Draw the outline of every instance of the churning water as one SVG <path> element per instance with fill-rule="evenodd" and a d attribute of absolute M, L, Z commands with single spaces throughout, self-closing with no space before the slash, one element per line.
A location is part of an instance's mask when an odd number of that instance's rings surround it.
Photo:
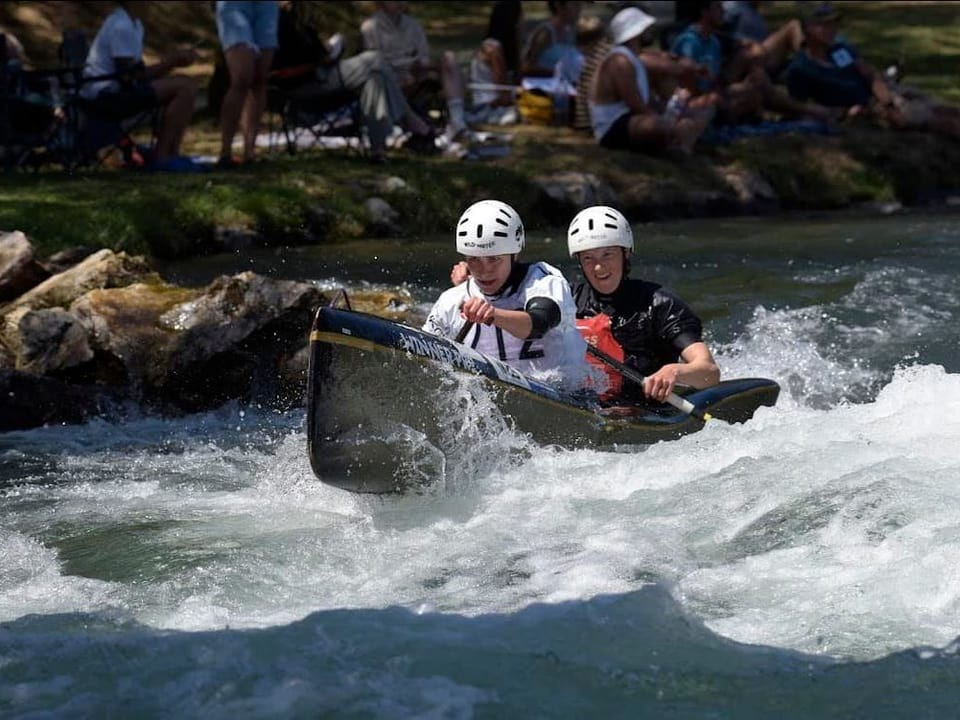
<path fill-rule="evenodd" d="M 742 426 L 711 423 L 701 433 L 645 448 L 603 452 L 537 446 L 516 434 L 483 402 L 453 422 L 482 421 L 445 485 L 420 496 L 379 498 L 350 495 L 314 480 L 305 453 L 304 414 L 233 405 L 200 417 L 61 427 L 0 435 L 0 716 L 21 718 L 186 717 L 554 718 L 955 717 L 960 700 L 960 369 L 960 220 L 940 216 L 875 220 L 731 221 L 640 227 L 634 273 L 674 287 L 702 313 L 725 377 L 762 376 L 782 383 L 781 401 Z M 424 304 L 440 289 L 454 252 L 443 242 L 359 244 L 237 261 L 276 274 L 322 282 L 403 284 Z M 540 237 L 525 252 L 573 271 L 559 240 Z"/>

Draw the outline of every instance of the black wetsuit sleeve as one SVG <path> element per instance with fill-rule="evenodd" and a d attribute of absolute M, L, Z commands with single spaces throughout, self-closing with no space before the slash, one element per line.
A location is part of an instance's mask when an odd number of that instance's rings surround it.
<path fill-rule="evenodd" d="M 551 329 L 559 325 L 561 318 L 561 310 L 555 301 L 546 297 L 534 297 L 527 302 L 524 310 L 530 315 L 532 322 L 532 329 L 527 339 L 536 339 L 541 338 Z"/>
<path fill-rule="evenodd" d="M 661 288 L 655 293 L 654 302 L 655 313 L 658 319 L 659 333 L 664 341 L 668 342 L 680 353 L 691 344 L 702 341 L 702 324 L 700 319 L 683 300 L 665 288 Z"/>

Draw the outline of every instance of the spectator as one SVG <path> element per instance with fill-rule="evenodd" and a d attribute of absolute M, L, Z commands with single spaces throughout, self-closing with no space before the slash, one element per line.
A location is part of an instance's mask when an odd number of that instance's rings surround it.
<path fill-rule="evenodd" d="M 688 58 L 694 62 L 707 68 L 707 75 L 686 88 L 696 95 L 711 95 L 717 106 L 717 121 L 726 124 L 736 124 L 758 116 L 762 107 L 762 82 L 756 69 L 741 81 L 725 84 L 722 74 L 723 64 L 722 46 L 718 36 L 722 29 L 724 20 L 723 9 L 720 0 L 706 0 L 698 3 L 699 11 L 698 20 L 691 24 L 675 38 L 671 50 L 676 55 Z"/>
<path fill-rule="evenodd" d="M 412 99 L 427 85 L 440 81 L 448 112 L 447 139 L 454 140 L 467 129 L 464 114 L 464 81 L 452 51 L 444 52 L 437 61 L 432 58 L 425 32 L 419 22 L 407 13 L 407 2 L 397 1 L 377 1 L 376 12 L 361 24 L 361 33 L 365 49 L 380 51 L 399 79 L 400 85 L 408 99 Z"/>
<path fill-rule="evenodd" d="M 83 73 L 90 80 L 81 86 L 80 95 L 88 100 L 95 100 L 97 108 L 117 117 L 129 117 L 158 106 L 163 107 L 152 168 L 163 170 L 195 170 L 193 163 L 179 156 L 182 142 L 193 113 L 197 86 L 193 79 L 183 76 L 168 76 L 173 69 L 193 64 L 198 59 L 193 49 L 179 51 L 150 66 L 145 66 L 142 59 L 144 34 L 143 22 L 137 15 L 143 4 L 132 2 L 116 2 L 117 6 L 105 20 L 90 46 Z"/>
<path fill-rule="evenodd" d="M 644 45 L 650 42 L 655 19 L 637 8 L 629 7 L 614 15 L 609 26 L 614 45 L 599 65 L 594 75 L 589 95 L 589 111 L 594 135 L 600 145 L 614 149 L 628 149 L 646 151 L 677 147 L 686 154 L 692 152 L 694 145 L 707 126 L 712 113 L 706 110 L 680 111 L 679 107 L 664 113 L 665 108 L 656 107 L 650 88 L 647 71 L 639 56 Z M 682 96 L 678 96 L 678 104 L 686 99 Z"/>
<path fill-rule="evenodd" d="M 790 96 L 782 87 L 775 84 L 775 79 L 781 76 L 788 61 L 803 45 L 804 35 L 801 21 L 795 18 L 788 21 L 771 34 L 764 17 L 759 13 L 759 1 L 724 1 L 726 48 L 725 52 L 724 77 L 728 84 L 747 78 L 754 78 L 761 88 L 763 105 L 766 109 L 792 117 L 809 116 L 822 120 L 831 120 L 835 116 L 825 107 L 815 102 L 799 102 Z"/>
<path fill-rule="evenodd" d="M 548 0 L 550 18 L 537 25 L 532 31 L 525 46 L 521 61 L 521 72 L 524 77 L 553 77 L 559 62 L 562 69 L 564 78 L 573 85 L 577 84 L 583 63 L 583 57 L 576 45 L 576 35 L 581 6 L 580 0 Z"/>
<path fill-rule="evenodd" d="M 514 103 L 514 86 L 518 83 L 519 44 L 523 15 L 522 3 L 518 0 L 498 0 L 492 8 L 487 33 L 480 47 L 472 58 L 470 66 L 470 84 L 472 92 L 472 107 L 467 111 L 468 120 L 472 123 L 506 124 L 517 120 L 517 113 Z"/>
<path fill-rule="evenodd" d="M 848 118 L 860 115 L 874 118 L 897 130 L 907 128 L 929 130 L 956 137 L 960 135 L 960 108 L 939 103 L 929 96 L 906 88 L 889 86 L 884 76 L 863 60 L 852 45 L 837 40 L 837 26 L 840 16 L 830 3 L 815 3 L 806 8 L 803 23 L 805 46 L 793 59 L 786 71 L 786 83 L 791 96 L 803 101 L 813 100 L 823 105 L 843 109 Z"/>
<path fill-rule="evenodd" d="M 255 158 L 255 147 L 262 114 L 266 106 L 267 80 L 277 42 L 278 3 L 274 0 L 246 1 L 216 0 L 216 18 L 218 33 L 229 76 L 229 86 L 223 98 L 220 113 L 221 147 L 217 167 L 228 168 L 237 165 L 232 156 L 233 141 L 239 127 L 243 138 L 243 151 L 242 162 L 252 162 Z"/>
<path fill-rule="evenodd" d="M 717 0 L 705 0 L 699 3 L 700 11 L 699 19 L 678 35 L 673 44 L 672 51 L 707 67 L 708 76 L 687 87 L 696 94 L 713 97 L 717 107 L 717 123 L 734 125 L 759 119 L 764 109 L 793 116 L 808 115 L 821 120 L 829 120 L 832 116 L 828 109 L 815 102 L 798 102 L 781 89 L 774 86 L 764 64 L 765 53 L 760 48 L 754 62 L 742 62 L 739 69 L 732 70 L 724 65 L 724 55 L 720 38 L 724 25 L 723 5 Z"/>
<path fill-rule="evenodd" d="M 287 92 L 302 98 L 328 95 L 348 90 L 359 96 L 361 111 L 371 146 L 373 162 L 383 162 L 386 158 L 386 141 L 395 124 L 404 125 L 413 134 L 407 145 L 413 150 L 428 150 L 435 145 L 433 136 L 425 122 L 410 107 L 399 86 L 397 78 L 379 51 L 364 51 L 353 57 L 340 59 L 339 54 L 320 38 L 316 31 L 308 26 L 302 16 L 301 5 L 291 0 L 283 0 L 280 4 L 280 13 L 278 25 L 278 46 L 274 59 L 274 69 L 301 71 L 292 77 Z"/>

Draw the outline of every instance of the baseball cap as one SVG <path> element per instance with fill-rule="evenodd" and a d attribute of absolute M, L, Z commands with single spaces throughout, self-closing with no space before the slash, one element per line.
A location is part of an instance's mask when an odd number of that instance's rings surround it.
<path fill-rule="evenodd" d="M 618 12 L 610 21 L 610 33 L 615 44 L 622 44 L 640 35 L 650 27 L 656 23 L 656 19 L 638 8 L 628 7 Z"/>
<path fill-rule="evenodd" d="M 830 2 L 807 2 L 801 8 L 800 15 L 804 23 L 822 23 L 840 20 L 841 13 L 836 10 Z"/>

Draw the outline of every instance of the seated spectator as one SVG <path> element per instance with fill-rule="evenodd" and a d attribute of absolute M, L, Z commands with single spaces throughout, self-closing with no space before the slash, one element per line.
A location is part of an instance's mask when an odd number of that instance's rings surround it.
<path fill-rule="evenodd" d="M 396 76 L 379 51 L 369 50 L 343 60 L 304 20 L 301 4 L 288 0 L 280 2 L 278 29 L 278 45 L 273 62 L 274 71 L 286 71 L 285 90 L 302 98 L 330 95 L 346 90 L 353 92 L 359 98 L 361 113 L 366 126 L 374 163 L 386 160 L 386 141 L 395 125 L 402 125 L 413 134 L 408 143 L 410 149 L 428 151 L 435 146 L 433 135 L 424 120 L 411 109 L 399 86 Z"/>
<path fill-rule="evenodd" d="M 782 75 L 788 60 L 802 47 L 804 37 L 802 25 L 799 19 L 793 18 L 771 33 L 764 18 L 759 11 L 760 1 L 730 0 L 723 2 L 725 14 L 724 36 L 726 40 L 725 45 L 724 79 L 729 84 L 745 78 L 753 78 L 761 87 L 763 108 L 790 117 L 808 116 L 822 120 L 833 120 L 836 113 L 832 113 L 825 107 L 815 102 L 799 102 L 774 81 Z"/>
<path fill-rule="evenodd" d="M 930 130 L 955 137 L 960 136 L 960 108 L 940 103 L 929 96 L 906 88 L 889 86 L 884 76 L 863 60 L 853 46 L 837 40 L 837 24 L 840 17 L 829 2 L 812 4 L 806 10 L 803 22 L 805 45 L 789 65 L 785 74 L 787 87 L 792 96 L 802 101 L 813 100 L 825 106 L 842 109 L 847 117 L 865 116 L 876 119 L 892 128 Z"/>
<path fill-rule="evenodd" d="M 572 85 L 576 86 L 583 64 L 583 57 L 576 45 L 577 26 L 582 3 L 578 0 L 547 0 L 551 18 L 537 25 L 531 32 L 523 51 L 521 62 L 521 73 L 523 77 L 553 77 L 559 63 L 564 77 Z"/>
<path fill-rule="evenodd" d="M 492 8 L 486 36 L 471 60 L 469 77 L 472 94 L 472 102 L 467 114 L 469 123 L 506 124 L 517 120 L 514 86 L 519 82 L 519 44 L 523 15 L 522 3 L 518 0 L 498 0 Z"/>
<path fill-rule="evenodd" d="M 691 24 L 674 39 L 671 52 L 679 56 L 688 58 L 694 62 L 707 68 L 707 75 L 686 88 L 697 96 L 712 96 L 717 106 L 717 121 L 724 124 L 737 124 L 759 116 L 762 106 L 762 85 L 755 71 L 742 81 L 726 84 L 722 75 L 723 63 L 722 47 L 718 35 L 722 31 L 724 20 L 723 8 L 720 0 L 705 0 L 696 4 L 699 9 L 698 19 Z"/>
<path fill-rule="evenodd" d="M 183 76 L 167 76 L 173 69 L 192 65 L 198 58 L 193 49 L 179 51 L 151 66 L 145 66 L 142 59 L 144 30 L 141 20 L 136 16 L 143 4 L 132 2 L 116 2 L 117 7 L 105 20 L 90 47 L 83 72 L 84 78 L 89 79 L 81 88 L 80 95 L 89 100 L 95 100 L 97 107 L 119 117 L 136 115 L 159 105 L 162 109 L 155 154 L 151 167 L 160 170 L 194 170 L 198 168 L 179 155 L 184 135 L 192 116 L 197 87 L 193 79 Z"/>
<path fill-rule="evenodd" d="M 401 87 L 409 100 L 414 98 L 426 84 L 436 83 L 439 77 L 448 111 L 447 139 L 453 140 L 466 130 L 464 114 L 464 98 L 465 84 L 453 52 L 444 52 L 437 61 L 431 57 L 428 41 L 421 24 L 407 13 L 407 2 L 397 1 L 378 1 L 376 13 L 362 22 L 361 31 L 364 48 L 368 50 L 379 50 L 397 75 Z"/>
<path fill-rule="evenodd" d="M 650 88 L 647 71 L 639 56 L 644 45 L 650 42 L 655 19 L 637 8 L 629 7 L 616 14 L 610 22 L 610 33 L 614 44 L 595 72 L 589 96 L 589 110 L 594 136 L 603 147 L 648 151 L 676 147 L 686 153 L 692 152 L 695 143 L 706 127 L 712 114 L 709 110 L 682 110 L 675 106 L 667 113 L 665 108 L 656 107 Z"/>
<path fill-rule="evenodd" d="M 707 76 L 686 87 L 694 94 L 713 98 L 717 108 L 716 122 L 733 125 L 760 120 L 764 108 L 792 116 L 808 115 L 823 120 L 831 119 L 828 109 L 817 103 L 798 103 L 781 89 L 774 86 L 762 62 L 745 64 L 740 75 L 725 68 L 723 51 L 720 39 L 724 24 L 723 6 L 719 0 L 701 0 L 699 19 L 678 35 L 673 43 L 672 52 L 708 68 Z"/>
<path fill-rule="evenodd" d="M 243 140 L 243 163 L 254 162 L 256 141 L 263 112 L 266 107 L 267 79 L 277 41 L 278 3 L 274 0 L 243 1 L 217 0 L 215 10 L 218 35 L 229 76 L 229 85 L 222 99 L 219 118 L 221 134 L 221 147 L 217 167 L 225 169 L 234 167 L 238 164 L 232 157 L 233 140 L 239 127 Z"/>

